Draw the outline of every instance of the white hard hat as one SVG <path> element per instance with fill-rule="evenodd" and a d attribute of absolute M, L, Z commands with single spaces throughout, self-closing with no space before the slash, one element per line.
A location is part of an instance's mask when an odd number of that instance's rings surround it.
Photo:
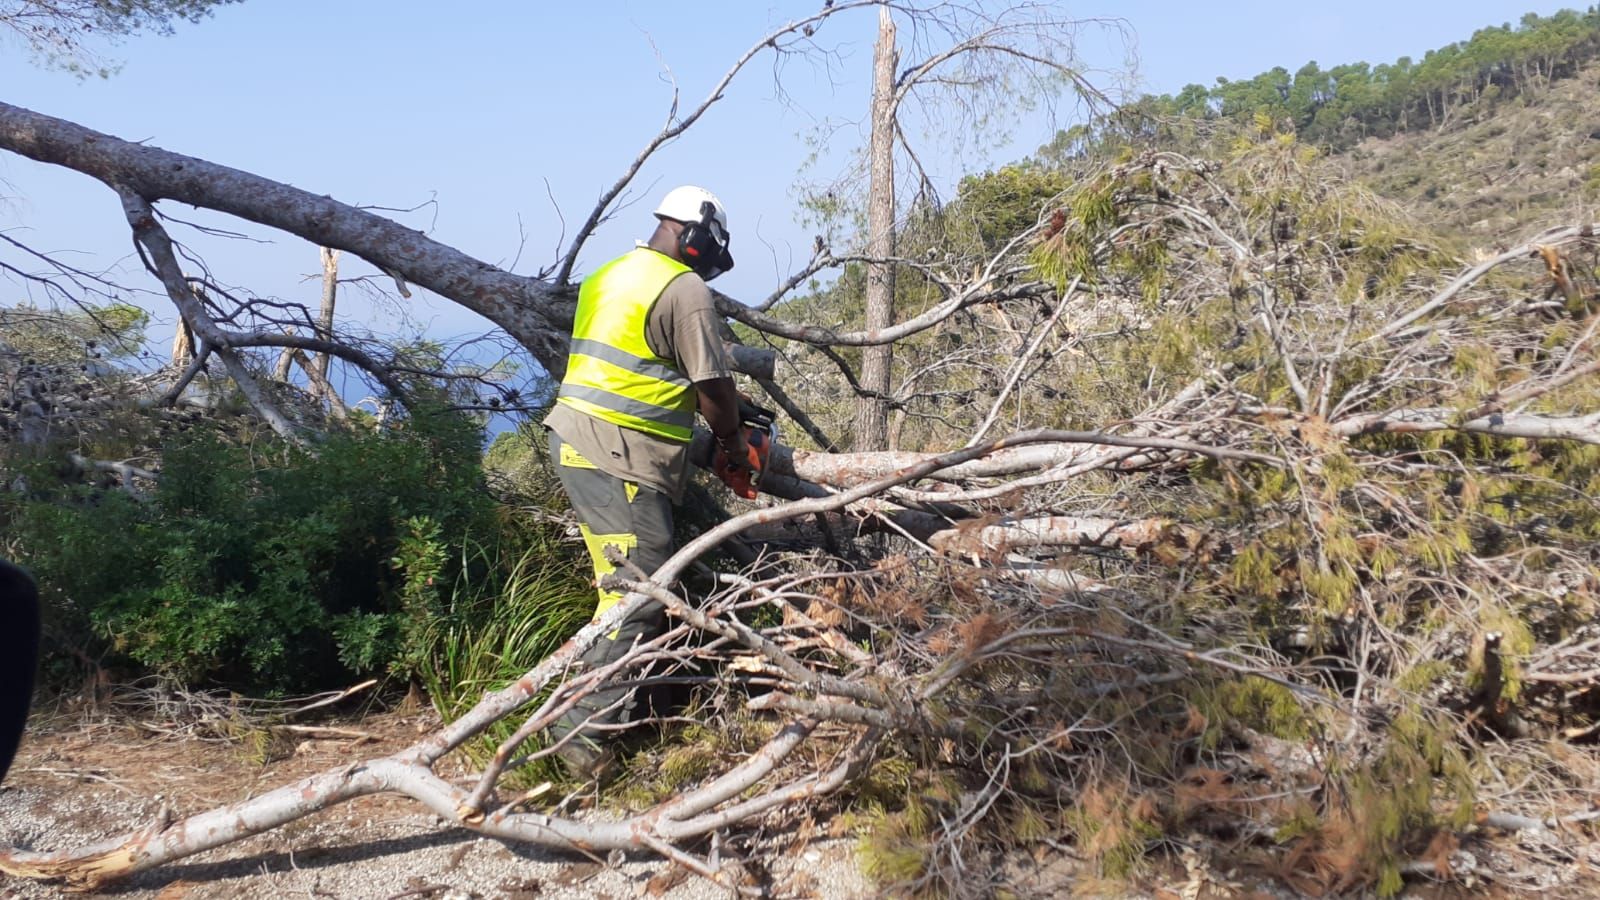
<path fill-rule="evenodd" d="M 729 250 L 730 236 L 725 208 L 714 194 L 697 186 L 681 186 L 669 191 L 655 211 L 655 216 L 685 223 L 678 235 L 678 245 L 681 261 L 688 265 L 708 282 L 734 267 L 734 260 Z"/>
<path fill-rule="evenodd" d="M 664 196 L 654 213 L 658 217 L 671 219 L 682 222 L 702 222 L 702 203 L 710 203 L 712 207 L 712 217 L 725 235 L 729 233 L 728 221 L 724 205 L 716 196 L 706 189 L 691 185 L 675 187 Z"/>

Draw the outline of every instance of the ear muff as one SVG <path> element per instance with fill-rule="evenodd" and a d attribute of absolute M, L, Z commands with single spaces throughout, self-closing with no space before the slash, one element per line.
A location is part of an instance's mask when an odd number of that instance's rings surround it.
<path fill-rule="evenodd" d="M 700 210 L 701 218 L 699 222 L 688 222 L 678 235 L 678 246 L 682 259 L 703 279 L 708 281 L 734 267 L 733 259 L 728 249 L 729 237 L 715 221 L 715 206 L 709 200 L 701 203 Z"/>

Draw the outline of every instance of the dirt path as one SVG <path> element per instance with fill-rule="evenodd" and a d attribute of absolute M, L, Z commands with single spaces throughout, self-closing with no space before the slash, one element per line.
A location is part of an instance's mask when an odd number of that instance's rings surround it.
<path fill-rule="evenodd" d="M 626 898 L 646 896 L 680 900 L 729 896 L 726 890 L 646 854 L 600 860 L 482 838 L 446 822 L 404 797 L 364 797 L 264 834 L 146 872 L 99 895 L 134 900 L 309 897 L 332 898 Z M 310 740 L 273 750 L 245 742 L 227 743 L 153 734 L 128 721 L 51 726 L 30 734 L 0 795 L 0 843 L 46 849 L 70 847 L 125 832 L 153 819 L 165 803 L 182 816 L 235 801 L 342 763 L 396 752 L 435 724 L 429 715 L 386 714 L 339 725 L 373 734 L 372 741 Z M 864 897 L 876 894 L 857 868 L 849 842 L 836 839 L 797 844 L 789 834 L 756 848 L 775 896 Z M 0 900 L 71 896 L 60 887 L 0 876 Z M 262 748 L 281 758 L 262 762 Z"/>

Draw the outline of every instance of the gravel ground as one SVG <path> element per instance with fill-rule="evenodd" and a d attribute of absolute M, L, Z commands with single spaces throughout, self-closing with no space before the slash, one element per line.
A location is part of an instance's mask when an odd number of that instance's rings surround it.
<path fill-rule="evenodd" d="M 727 898 L 729 891 L 647 852 L 600 859 L 482 838 L 395 794 L 356 799 L 271 831 L 145 872 L 94 896 L 147 900 L 304 897 L 337 900 L 465 900 L 469 898 Z M 389 755 L 438 725 L 429 713 L 386 713 L 337 723 L 371 736 L 364 742 L 314 740 L 276 749 L 265 762 L 244 742 L 151 735 L 148 723 L 110 717 L 72 722 L 31 732 L 0 796 L 0 845 L 63 850 L 126 833 L 153 820 L 165 804 L 184 816 L 215 808 L 353 761 Z M 1417 879 L 1402 896 L 1416 900 L 1507 898 L 1527 893 L 1495 885 L 1513 872 L 1521 888 L 1535 886 L 1545 900 L 1600 896 L 1592 875 L 1600 868 L 1600 845 L 1577 833 L 1522 832 L 1490 842 L 1474 842 L 1451 860 L 1458 877 L 1445 885 Z M 1151 858 L 1151 872 L 1136 885 L 1099 882 L 1088 876 L 1072 853 L 1034 850 L 1007 858 L 1000 869 L 1019 896 L 1147 897 L 1165 900 L 1288 899 L 1300 896 L 1266 872 L 1217 871 L 1202 853 Z M 824 837 L 829 823 L 802 814 L 804 824 L 770 826 L 765 838 L 736 849 L 764 872 L 761 881 L 778 898 L 855 898 L 881 895 L 859 870 L 850 840 Z M 0 876 L 0 900 L 85 896 L 62 887 Z M 441 762 L 441 777 L 469 778 L 460 761 Z"/>
<path fill-rule="evenodd" d="M 158 900 L 279 897 L 386 898 L 401 896 L 443 898 L 626 898 L 646 896 L 685 900 L 727 897 L 729 892 L 650 855 L 620 856 L 604 862 L 481 838 L 427 814 L 407 814 L 380 819 L 366 818 L 360 803 L 351 803 L 278 830 L 145 872 L 99 896 Z M 118 833 L 155 815 L 158 805 L 89 791 L 56 791 L 24 786 L 0 791 L 0 842 L 43 849 L 68 846 Z M 863 898 L 874 893 L 855 865 L 847 841 L 821 841 L 796 854 L 767 859 L 776 896 Z M 71 896 L 62 887 L 0 877 L 0 898 L 45 898 Z"/>
<path fill-rule="evenodd" d="M 729 897 L 729 892 L 652 854 L 614 854 L 605 861 L 480 837 L 443 820 L 404 797 L 383 795 L 360 798 L 271 831 L 142 873 L 96 896 L 146 900 L 307 897 L 338 898 L 610 898 L 657 897 L 685 900 Z M 45 850 L 74 847 L 126 832 L 154 819 L 164 802 L 188 815 L 270 789 L 351 758 L 378 756 L 402 746 L 429 725 L 418 717 L 361 722 L 381 739 L 360 749 L 345 743 L 303 747 L 273 763 L 250 762 L 235 748 L 208 742 L 143 738 L 121 726 L 66 727 L 30 735 L 0 796 L 0 844 Z M 773 842 L 740 851 L 767 869 L 766 883 L 776 897 L 864 898 L 877 893 L 860 872 L 848 840 L 822 839 L 797 845 L 793 835 L 775 835 Z M 59 886 L 0 876 L 0 900 L 82 896 Z"/>

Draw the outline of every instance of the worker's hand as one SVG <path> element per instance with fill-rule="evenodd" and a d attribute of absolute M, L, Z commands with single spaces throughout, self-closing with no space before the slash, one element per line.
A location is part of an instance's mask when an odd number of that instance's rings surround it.
<path fill-rule="evenodd" d="M 741 423 L 747 425 L 765 425 L 774 421 L 776 414 L 773 410 L 763 407 L 747 394 L 741 391 L 738 395 L 738 409 Z"/>
<path fill-rule="evenodd" d="M 724 466 L 730 474 L 747 472 L 751 469 L 749 448 L 745 436 L 745 429 L 741 428 L 726 438 L 719 439 L 719 447 L 721 451 L 719 463 Z"/>

